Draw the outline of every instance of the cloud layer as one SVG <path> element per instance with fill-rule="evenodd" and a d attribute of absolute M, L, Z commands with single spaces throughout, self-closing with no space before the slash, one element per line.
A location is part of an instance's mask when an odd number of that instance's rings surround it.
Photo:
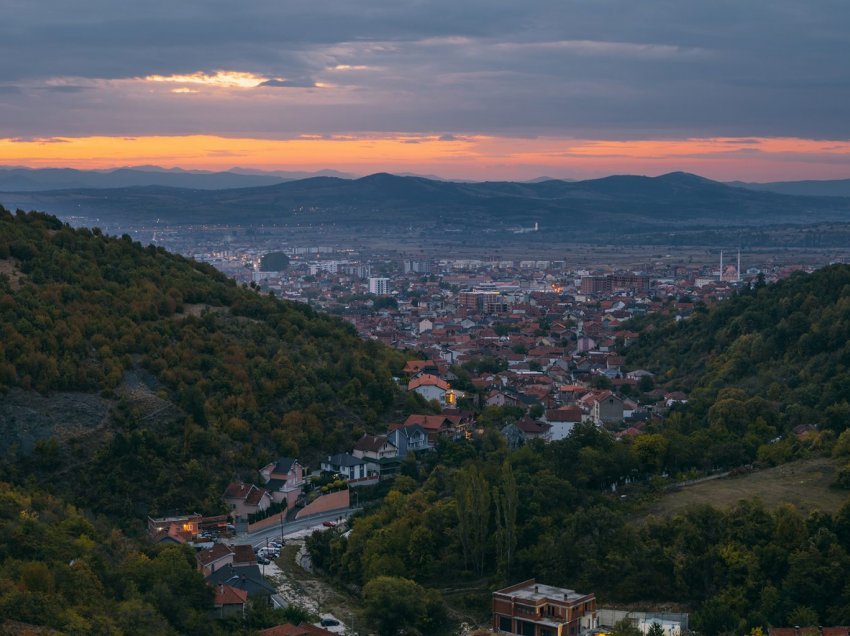
<path fill-rule="evenodd" d="M 521 3 L 514 0 L 329 0 L 319 3 L 273 0 L 238 3 L 216 0 L 148 1 L 82 0 L 78 2 L 0 0 L 0 137 L 63 137 L 209 134 L 222 136 L 283 139 L 305 134 L 395 133 L 630 140 L 635 139 L 741 137 L 784 137 L 850 140 L 850 37 L 850 5 L 844 0 L 711 0 L 530 0 Z"/>

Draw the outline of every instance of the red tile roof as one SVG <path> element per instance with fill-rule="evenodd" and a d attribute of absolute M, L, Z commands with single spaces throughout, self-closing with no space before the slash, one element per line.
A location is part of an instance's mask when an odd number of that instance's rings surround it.
<path fill-rule="evenodd" d="M 447 382 L 438 377 L 431 374 L 425 374 L 410 381 L 408 385 L 408 390 L 413 390 L 421 386 L 436 386 L 444 391 L 448 391 L 450 387 Z"/>
<path fill-rule="evenodd" d="M 204 567 L 216 561 L 229 556 L 233 553 L 230 547 L 219 543 L 210 548 L 202 550 L 195 555 L 196 560 L 201 567 Z"/>
<path fill-rule="evenodd" d="M 557 409 L 546 410 L 546 420 L 550 422 L 581 422 L 583 417 L 582 411 L 579 407 L 572 405 L 568 406 L 564 406 Z"/>
<path fill-rule="evenodd" d="M 256 557 L 250 545 L 234 545 L 232 548 L 234 554 L 233 565 L 242 564 L 256 564 Z"/>
<path fill-rule="evenodd" d="M 452 423 L 448 417 L 441 415 L 433 415 L 411 414 L 406 420 L 404 424 L 406 426 L 417 424 L 427 431 L 437 431 L 451 427 Z"/>
<path fill-rule="evenodd" d="M 226 605 L 244 605 L 247 601 L 248 596 L 247 591 L 231 587 L 231 586 L 220 584 L 215 588 L 215 594 L 214 605 L 218 607 Z"/>
<path fill-rule="evenodd" d="M 245 498 L 245 503 L 249 505 L 258 505 L 264 495 L 266 495 L 269 493 L 265 489 L 257 487 L 252 485 L 250 490 Z"/>

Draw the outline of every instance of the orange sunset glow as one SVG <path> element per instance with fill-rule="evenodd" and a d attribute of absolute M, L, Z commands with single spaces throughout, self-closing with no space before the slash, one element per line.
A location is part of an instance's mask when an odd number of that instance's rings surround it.
<path fill-rule="evenodd" d="M 381 171 L 407 171 L 430 172 L 452 177 L 491 179 L 531 178 L 552 171 L 554 176 L 596 176 L 618 172 L 654 174 L 683 169 L 714 178 L 733 178 L 745 168 L 750 174 L 776 179 L 792 175 L 838 177 L 846 171 L 843 163 L 850 155 L 850 141 L 826 141 L 792 138 L 703 138 L 671 140 L 604 140 L 541 138 L 516 138 L 479 135 L 442 137 L 435 135 L 357 135 L 305 136 L 289 139 L 232 138 L 208 135 L 120 137 L 94 136 L 0 140 L 0 163 L 37 167 L 65 166 L 81 169 L 105 169 L 117 166 L 142 164 L 221 171 L 235 166 L 268 170 L 333 168 L 363 174 Z"/>

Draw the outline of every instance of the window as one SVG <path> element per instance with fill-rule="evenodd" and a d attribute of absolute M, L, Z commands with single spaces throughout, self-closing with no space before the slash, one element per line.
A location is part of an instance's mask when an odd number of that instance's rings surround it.
<path fill-rule="evenodd" d="M 517 621 L 517 629 L 518 633 L 522 636 L 535 636 L 535 624 L 533 623 L 522 621 Z"/>
<path fill-rule="evenodd" d="M 499 616 L 499 630 L 507 632 L 512 632 L 513 630 L 512 621 L 509 617 Z"/>

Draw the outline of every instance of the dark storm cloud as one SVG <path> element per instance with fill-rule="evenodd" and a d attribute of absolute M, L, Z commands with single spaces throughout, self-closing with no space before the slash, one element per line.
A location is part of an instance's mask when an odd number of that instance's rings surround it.
<path fill-rule="evenodd" d="M 307 78 L 302 79 L 287 79 L 283 80 L 279 79 L 273 79 L 264 81 L 259 84 L 260 87 L 285 88 L 312 88 L 317 86 L 314 80 Z"/>
<path fill-rule="evenodd" d="M 151 0 L 144 2 L 33 0 L 29 2 L 0 0 L 0 85 L 22 87 L 18 95 L 5 91 L 0 102 L 0 135 L 169 134 L 201 132 L 266 136 L 365 130 L 629 137 L 655 136 L 774 135 L 831 138 L 850 138 L 846 105 L 850 99 L 850 4 L 843 0 L 641 0 L 463 0 L 415 2 L 400 0 L 332 0 L 320 3 L 261 0 L 247 3 Z M 291 97 L 299 91 L 280 91 L 266 100 L 210 95 L 201 105 L 164 90 L 132 93 L 124 79 L 237 70 L 259 75 L 270 88 L 320 87 L 307 99 Z M 43 104 L 46 83 L 55 94 Z M 98 93 L 74 89 L 92 83 Z"/>

